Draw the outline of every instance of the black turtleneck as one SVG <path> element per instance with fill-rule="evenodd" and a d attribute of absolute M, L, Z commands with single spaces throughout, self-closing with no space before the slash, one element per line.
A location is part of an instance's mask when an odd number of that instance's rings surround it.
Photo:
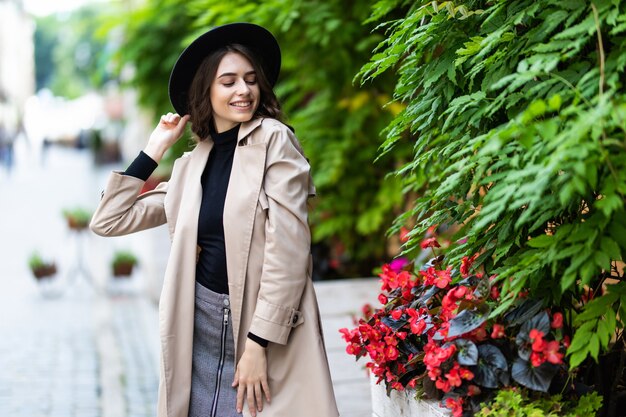
<path fill-rule="evenodd" d="M 223 223 L 223 216 L 224 204 L 230 176 L 235 148 L 237 144 L 237 136 L 239 129 L 239 125 L 227 131 L 219 133 L 211 132 L 211 138 L 214 143 L 201 178 L 203 191 L 198 224 L 198 244 L 201 249 L 196 269 L 196 280 L 202 285 L 218 293 L 229 294 L 228 286 Z"/>

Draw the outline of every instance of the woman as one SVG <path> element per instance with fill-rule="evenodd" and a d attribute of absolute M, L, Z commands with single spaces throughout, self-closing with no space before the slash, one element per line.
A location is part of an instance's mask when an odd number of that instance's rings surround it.
<path fill-rule="evenodd" d="M 180 56 L 170 75 L 169 97 L 177 113 L 162 116 L 143 151 L 124 173 L 112 173 L 90 227 L 102 236 L 122 235 L 167 223 L 172 243 L 160 301 L 161 364 L 158 417 L 245 416 L 333 417 L 338 415 L 325 351 L 316 299 L 311 280 L 310 234 L 307 222 L 307 198 L 314 193 L 308 164 L 292 131 L 280 121 L 280 107 L 272 90 L 280 68 L 280 50 L 274 37 L 265 29 L 247 22 L 216 27 L 195 40 Z M 141 187 L 168 148 L 181 137 L 188 120 L 198 140 L 196 148 L 175 161 L 170 181 L 140 196 Z"/>

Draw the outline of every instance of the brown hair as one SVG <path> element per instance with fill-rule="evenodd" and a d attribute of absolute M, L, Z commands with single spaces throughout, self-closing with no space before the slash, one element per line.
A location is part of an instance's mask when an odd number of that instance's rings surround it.
<path fill-rule="evenodd" d="M 210 100 L 210 90 L 220 62 L 227 53 L 232 52 L 240 54 L 250 62 L 256 73 L 256 78 L 260 91 L 260 101 L 254 117 L 269 117 L 281 120 L 283 116 L 279 102 L 254 52 L 246 46 L 238 44 L 231 44 L 214 51 L 204 58 L 195 75 L 191 84 L 188 95 L 189 99 L 189 111 L 191 127 L 197 141 L 205 140 L 209 135 L 213 122 L 213 111 Z"/>

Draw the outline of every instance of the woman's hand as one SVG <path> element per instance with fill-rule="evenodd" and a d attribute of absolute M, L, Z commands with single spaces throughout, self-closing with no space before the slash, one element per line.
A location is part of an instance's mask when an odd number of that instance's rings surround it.
<path fill-rule="evenodd" d="M 271 399 L 269 387 L 267 380 L 267 372 L 266 349 L 250 339 L 247 338 L 243 354 L 237 366 L 233 387 L 238 387 L 237 396 L 237 412 L 242 413 L 244 397 L 246 398 L 251 415 L 256 417 L 256 411 L 262 411 L 263 407 L 263 393 L 268 403 Z"/>
<path fill-rule="evenodd" d="M 182 117 L 177 114 L 168 113 L 167 115 L 162 115 L 159 123 L 150 136 L 148 143 L 143 151 L 145 153 L 158 163 L 161 159 L 166 151 L 182 136 L 186 124 L 189 119 L 189 114 Z"/>

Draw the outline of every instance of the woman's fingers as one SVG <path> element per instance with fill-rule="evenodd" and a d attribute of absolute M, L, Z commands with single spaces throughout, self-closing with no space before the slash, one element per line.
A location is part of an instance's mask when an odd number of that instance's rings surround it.
<path fill-rule="evenodd" d="M 233 379 L 232 387 L 237 387 L 237 386 L 239 383 L 239 373 L 238 368 L 235 373 L 234 380 Z"/>
<path fill-rule="evenodd" d="M 261 385 L 261 383 L 254 384 L 254 394 L 256 402 L 256 407 L 259 412 L 262 411 L 263 407 L 263 398 Z"/>
<path fill-rule="evenodd" d="M 267 380 L 267 378 L 263 378 L 261 382 L 263 392 L 265 393 L 265 396 L 268 403 L 272 402 L 271 401 L 271 396 L 268 383 Z"/>
<path fill-rule="evenodd" d="M 247 399 L 249 410 L 252 416 L 254 417 L 256 416 L 255 397 L 255 393 L 254 395 L 255 388 L 254 384 L 248 384 L 246 389 L 247 393 Z"/>
<path fill-rule="evenodd" d="M 245 387 L 243 384 L 239 384 L 239 386 L 237 390 L 237 401 L 236 408 L 238 413 L 242 413 L 243 407 L 243 403 L 245 392 Z"/>

